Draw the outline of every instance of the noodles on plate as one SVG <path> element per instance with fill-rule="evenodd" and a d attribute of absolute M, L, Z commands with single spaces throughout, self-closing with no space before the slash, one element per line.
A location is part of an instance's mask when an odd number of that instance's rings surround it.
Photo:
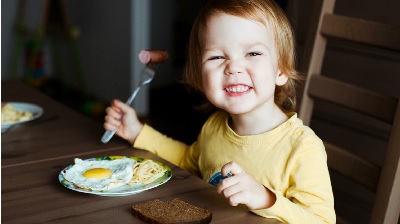
<path fill-rule="evenodd" d="M 31 119 L 33 115 L 31 112 L 27 111 L 18 111 L 16 108 L 9 104 L 4 104 L 6 105 L 2 106 L 1 115 L 1 122 L 14 122 L 27 120 Z"/>
<path fill-rule="evenodd" d="M 150 183 L 164 175 L 164 174 L 166 170 L 163 166 L 158 163 L 151 160 L 144 160 L 146 161 L 136 163 L 134 167 L 134 172 L 133 176 L 131 180 L 128 184 L 131 186 L 139 184 L 146 184 Z"/>

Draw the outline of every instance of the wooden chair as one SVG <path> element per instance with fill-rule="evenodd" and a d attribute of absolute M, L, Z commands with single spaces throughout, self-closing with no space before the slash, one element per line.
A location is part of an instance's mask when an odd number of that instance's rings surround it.
<path fill-rule="evenodd" d="M 336 172 L 356 182 L 372 192 L 374 196 L 371 207 L 369 222 L 374 224 L 381 223 L 387 223 L 394 224 L 399 222 L 400 204 L 400 104 L 398 97 L 389 96 L 339 80 L 335 80 L 332 75 L 321 74 L 321 69 L 324 61 L 328 41 L 350 41 L 350 44 L 366 44 L 368 48 L 385 49 L 395 54 L 400 53 L 400 27 L 361 19 L 334 14 L 335 0 L 316 0 L 315 10 L 311 22 L 310 31 L 305 48 L 303 68 L 307 76 L 303 95 L 299 111 L 299 116 L 306 125 L 313 125 L 309 123 L 313 119 L 314 104 L 326 101 L 342 106 L 390 124 L 390 130 L 386 152 L 382 166 L 378 165 L 359 156 L 354 154 L 351 150 L 336 146 L 334 142 L 324 141 L 328 157 L 328 165 L 331 172 Z M 338 223 L 346 223 L 345 218 L 337 214 Z"/>

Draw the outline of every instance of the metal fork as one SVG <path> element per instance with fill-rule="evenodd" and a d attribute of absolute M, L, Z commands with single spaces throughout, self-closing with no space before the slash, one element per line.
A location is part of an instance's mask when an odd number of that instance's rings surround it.
<path fill-rule="evenodd" d="M 150 64 L 146 64 L 146 65 L 142 71 L 141 74 L 140 82 L 126 102 L 127 105 L 130 105 L 138 93 L 141 87 L 149 83 L 153 80 L 155 73 L 156 68 L 158 67 L 159 63 L 148 63 Z M 118 126 L 116 129 L 112 130 L 107 130 L 103 135 L 101 139 L 102 143 L 107 143 L 114 135 L 118 129 Z"/>

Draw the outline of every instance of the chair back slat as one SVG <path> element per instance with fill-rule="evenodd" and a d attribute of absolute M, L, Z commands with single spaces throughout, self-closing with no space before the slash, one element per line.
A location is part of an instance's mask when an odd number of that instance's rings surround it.
<path fill-rule="evenodd" d="M 328 158 L 328 168 L 335 170 L 342 175 L 347 176 L 368 189 L 374 192 L 377 188 L 377 184 L 379 180 L 380 171 L 380 167 L 357 156 L 343 149 L 331 144 L 327 142 L 324 142 Z M 342 164 L 352 164 L 349 166 L 345 166 Z"/>
<path fill-rule="evenodd" d="M 394 112 L 395 114 L 397 100 L 395 98 L 383 95 L 357 86 L 320 75 L 313 75 L 309 81 L 308 94 L 313 97 L 325 100 L 348 108 L 357 111 L 361 112 L 373 117 L 389 123 L 393 122 Z"/>
<path fill-rule="evenodd" d="M 366 44 L 376 46 L 393 50 L 400 50 L 400 26 L 386 24 L 355 18 L 340 15 L 328 14 L 324 14 L 323 21 L 321 27 L 321 34 L 328 36 L 339 38 L 347 40 Z"/>

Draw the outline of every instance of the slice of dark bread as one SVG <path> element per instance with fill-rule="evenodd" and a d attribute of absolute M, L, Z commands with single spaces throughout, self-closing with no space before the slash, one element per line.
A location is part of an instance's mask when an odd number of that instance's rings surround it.
<path fill-rule="evenodd" d="M 169 201 L 162 201 L 157 199 L 150 201 L 139 203 L 132 206 L 132 211 L 133 215 L 146 222 L 150 224 L 206 224 L 210 223 L 212 218 L 212 214 L 209 210 L 198 207 L 185 202 L 177 198 Z"/>

